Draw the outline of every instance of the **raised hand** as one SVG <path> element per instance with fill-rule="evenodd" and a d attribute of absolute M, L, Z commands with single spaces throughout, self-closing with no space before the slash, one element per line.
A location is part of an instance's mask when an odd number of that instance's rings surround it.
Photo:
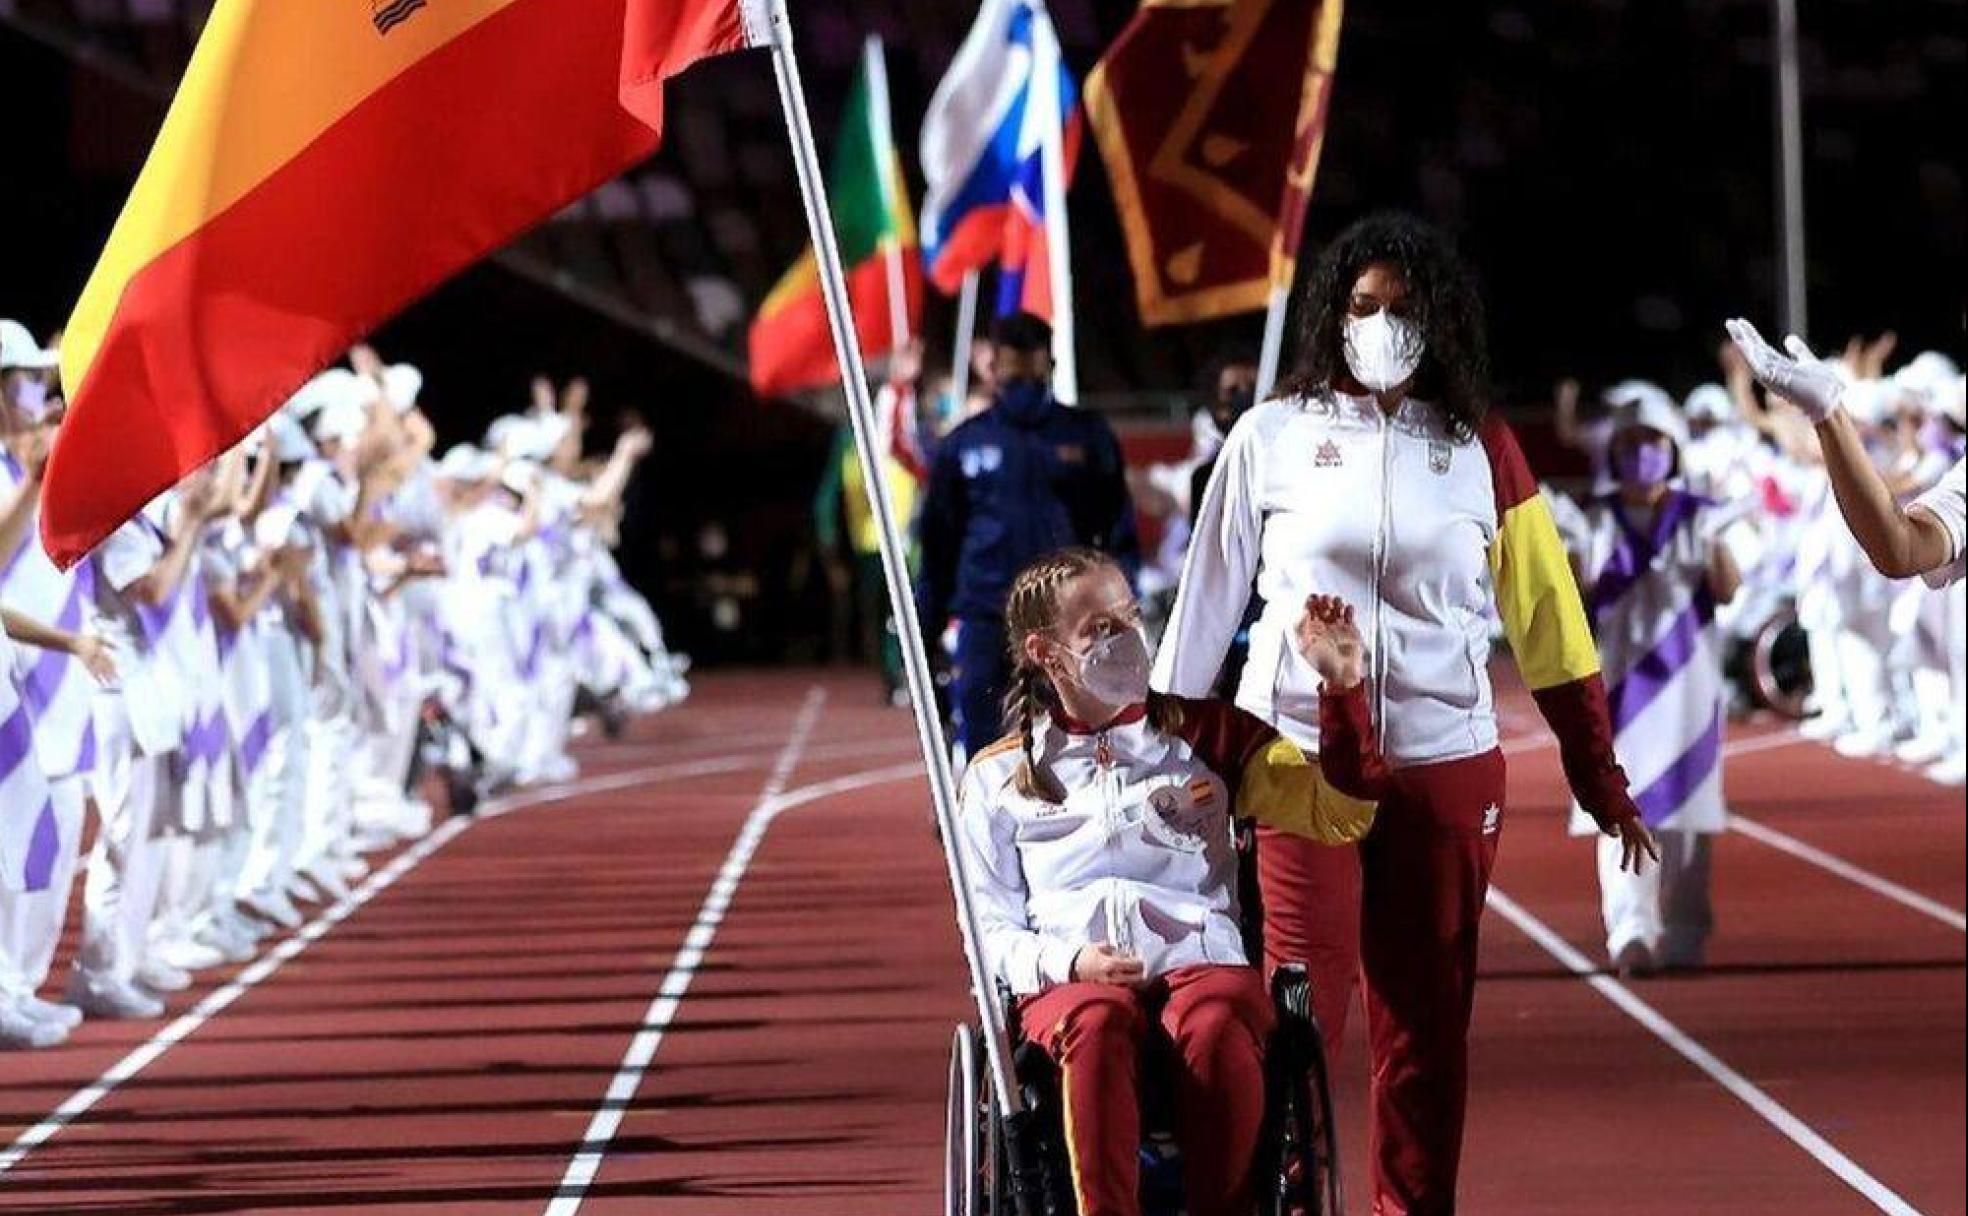
<path fill-rule="evenodd" d="M 1300 655 L 1318 672 L 1325 686 L 1335 692 L 1351 689 L 1364 679 L 1365 658 L 1364 640 L 1356 623 L 1353 607 L 1337 597 L 1314 595 L 1309 597 L 1294 630 L 1295 642 Z"/>
<path fill-rule="evenodd" d="M 1749 321 L 1739 318 L 1727 322 L 1725 327 L 1747 363 L 1751 374 L 1768 391 L 1792 403 L 1814 423 L 1821 423 L 1836 410 L 1843 393 L 1844 381 L 1832 365 L 1816 357 L 1799 337 L 1792 335 L 1784 340 L 1788 356 L 1771 347 Z"/>

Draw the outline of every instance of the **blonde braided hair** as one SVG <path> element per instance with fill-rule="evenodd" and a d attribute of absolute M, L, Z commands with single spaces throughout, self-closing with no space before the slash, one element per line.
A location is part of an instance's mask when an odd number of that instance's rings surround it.
<path fill-rule="evenodd" d="M 1013 785 L 1024 796 L 1052 803 L 1063 802 L 1064 794 L 1053 777 L 1038 766 L 1034 738 L 1035 717 L 1056 699 L 1048 676 L 1027 656 L 1027 640 L 1034 635 L 1048 632 L 1056 626 L 1059 592 L 1070 581 L 1099 569 L 1121 569 L 1113 557 L 1090 547 L 1072 547 L 1051 552 L 1030 563 L 1017 575 L 1008 594 L 1005 617 L 1011 679 L 1003 710 L 1006 731 L 1016 736 L 1022 758 Z M 1150 719 L 1158 729 L 1171 730 L 1180 722 L 1180 708 L 1173 700 L 1150 696 Z"/>

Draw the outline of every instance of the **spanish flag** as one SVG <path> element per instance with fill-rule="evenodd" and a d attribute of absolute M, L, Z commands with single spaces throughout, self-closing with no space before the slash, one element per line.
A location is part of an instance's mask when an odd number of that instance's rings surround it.
<path fill-rule="evenodd" d="M 665 81 L 699 59 L 766 42 L 764 0 L 217 0 L 158 138 L 64 333 L 61 376 L 70 405 L 49 464 L 42 516 L 43 545 L 59 564 L 72 564 L 150 499 L 245 436 L 307 379 L 362 335 L 449 276 L 652 153 L 658 143 Z"/>
<path fill-rule="evenodd" d="M 882 43 L 873 37 L 865 44 L 863 62 L 844 107 L 841 130 L 829 168 L 827 187 L 831 215 L 863 356 L 871 357 L 892 351 L 920 327 L 922 280 L 915 225 L 893 136 Z M 759 396 L 771 396 L 838 383 L 840 377 L 814 252 L 809 248 L 768 294 L 752 324 L 748 340 L 751 384 Z"/>

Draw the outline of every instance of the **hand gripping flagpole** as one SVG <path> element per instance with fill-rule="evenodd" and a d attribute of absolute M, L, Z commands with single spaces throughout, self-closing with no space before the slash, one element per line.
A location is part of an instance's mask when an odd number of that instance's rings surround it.
<path fill-rule="evenodd" d="M 768 11 L 768 39 L 843 383 L 859 462 L 879 531 L 880 553 L 891 608 L 896 620 L 919 741 L 925 759 L 962 941 L 996 1095 L 1006 1116 L 1021 1114 L 1025 1106 L 1011 1066 L 1009 1043 L 994 985 L 986 968 L 963 858 L 957 847 L 956 798 L 949 751 L 944 741 L 903 545 L 876 440 L 877 428 L 826 194 L 805 103 L 784 0 L 754 0 Z"/>

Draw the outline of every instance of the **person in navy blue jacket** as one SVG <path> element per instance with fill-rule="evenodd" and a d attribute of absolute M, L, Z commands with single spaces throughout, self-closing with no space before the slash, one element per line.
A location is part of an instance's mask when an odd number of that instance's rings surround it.
<path fill-rule="evenodd" d="M 1107 422 L 1096 413 L 1060 405 L 1051 397 L 1051 329 L 1045 321 L 1023 312 L 1002 318 L 993 329 L 992 379 L 996 390 L 991 406 L 953 429 L 936 448 L 920 522 L 921 564 L 917 587 L 918 607 L 930 655 L 942 654 L 941 636 L 953 620 L 957 626 L 949 673 L 950 706 L 955 733 L 965 755 L 973 755 L 1003 734 L 1002 704 L 1009 676 L 1002 606 L 1016 573 L 1043 553 L 1070 546 L 1094 547 L 1116 558 L 1132 583 L 1139 570 L 1139 541 L 1119 443 Z"/>

